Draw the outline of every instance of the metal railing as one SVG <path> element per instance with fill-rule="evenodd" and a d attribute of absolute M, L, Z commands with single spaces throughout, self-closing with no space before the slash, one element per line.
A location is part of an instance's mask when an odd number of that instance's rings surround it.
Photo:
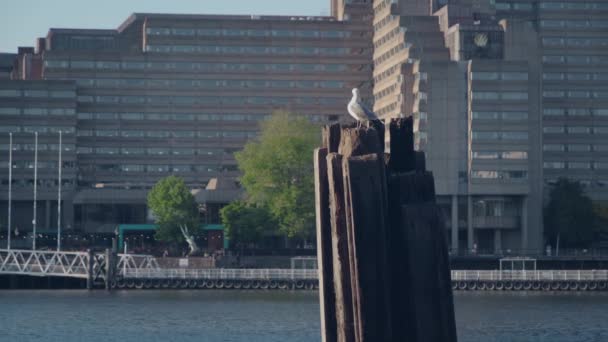
<path fill-rule="evenodd" d="M 519 271 L 500 271 L 496 270 L 490 271 L 476 270 L 458 271 L 456 270 L 451 272 L 452 280 L 455 281 L 503 281 L 507 280 L 512 281 L 608 281 L 608 270 L 541 270 Z"/>
<path fill-rule="evenodd" d="M 315 269 L 155 269 L 128 269 L 124 270 L 118 269 L 118 275 L 125 278 L 146 279 L 211 279 L 216 280 L 220 279 L 225 280 L 276 280 L 280 279 L 289 280 L 304 279 L 313 280 L 318 279 L 318 271 Z"/>

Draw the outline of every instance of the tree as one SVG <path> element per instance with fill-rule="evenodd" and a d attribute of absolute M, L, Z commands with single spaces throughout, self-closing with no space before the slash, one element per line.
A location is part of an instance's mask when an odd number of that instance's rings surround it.
<path fill-rule="evenodd" d="M 313 153 L 315 147 L 320 143 L 320 129 L 309 122 L 305 117 L 283 112 L 276 112 L 270 119 L 262 123 L 262 129 L 259 138 L 255 141 L 248 143 L 243 150 L 235 155 L 239 168 L 242 172 L 241 183 L 246 190 L 247 202 L 258 207 L 267 208 L 276 220 L 278 224 L 280 232 L 291 238 L 295 237 L 306 238 L 313 236 L 315 215 L 314 202 Z"/>
<path fill-rule="evenodd" d="M 242 247 L 259 242 L 263 236 L 269 229 L 276 225 L 270 212 L 266 209 L 253 206 L 241 201 L 234 201 L 220 210 L 221 219 L 225 229 L 226 237 L 235 245 Z"/>
<path fill-rule="evenodd" d="M 192 254 L 193 247 L 189 238 L 196 233 L 199 228 L 199 217 L 198 208 L 194 197 L 181 178 L 174 176 L 169 176 L 157 182 L 148 194 L 147 201 L 148 206 L 152 211 L 156 223 L 159 227 L 156 231 L 155 238 L 162 241 L 179 243 L 186 239 L 190 245 Z"/>
<path fill-rule="evenodd" d="M 550 241 L 555 241 L 556 249 L 561 245 L 565 247 L 587 247 L 593 238 L 595 219 L 595 215 L 591 199 L 584 194 L 584 191 L 580 183 L 563 178 L 560 178 L 550 191 L 549 201 L 544 211 L 544 230 L 546 238 Z"/>

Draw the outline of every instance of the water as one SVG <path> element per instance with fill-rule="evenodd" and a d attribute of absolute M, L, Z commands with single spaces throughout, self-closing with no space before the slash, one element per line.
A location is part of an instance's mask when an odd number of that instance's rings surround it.
<path fill-rule="evenodd" d="M 312 292 L 282 292 L 278 291 L 258 292 L 216 291 L 118 291 L 111 293 L 100 291 L 87 292 L 78 290 L 54 291 L 0 291 L 0 341 L 59 341 L 63 342 L 88 341 L 150 341 L 244 341 L 251 342 L 294 341 L 320 341 L 317 294 Z M 455 300 L 459 342 L 516 342 L 521 341 L 550 342 L 608 341 L 608 294 L 596 293 L 530 293 L 457 293 Z"/>

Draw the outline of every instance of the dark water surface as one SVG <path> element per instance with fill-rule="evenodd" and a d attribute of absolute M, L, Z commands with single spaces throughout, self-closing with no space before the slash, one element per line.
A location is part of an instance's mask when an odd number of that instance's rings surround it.
<path fill-rule="evenodd" d="M 118 291 L 111 293 L 100 291 L 89 292 L 77 290 L 65 291 L 0 291 L 0 341 L 59 341 L 63 342 L 82 341 L 238 341 L 257 342 L 288 341 L 319 341 L 319 310 L 316 292 L 250 292 L 203 290 L 195 291 Z M 594 293 L 558 293 L 554 294 L 536 293 L 457 293 L 455 299 L 459 342 L 508 342 L 529 341 L 550 342 L 608 341 L 608 294 Z"/>

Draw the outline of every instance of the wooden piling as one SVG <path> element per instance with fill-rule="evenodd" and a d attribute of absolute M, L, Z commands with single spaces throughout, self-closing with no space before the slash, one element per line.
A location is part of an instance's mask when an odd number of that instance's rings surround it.
<path fill-rule="evenodd" d="M 377 122 L 371 124 L 371 128 L 340 127 L 336 124 L 323 128 L 323 140 L 327 153 L 327 162 L 324 169 L 320 160 L 324 152 L 315 152 L 315 178 L 327 180 L 327 193 L 317 184 L 317 208 L 319 263 L 324 265 L 322 272 L 323 282 L 329 280 L 327 260 L 332 259 L 333 283 L 332 303 L 328 298 L 328 284 L 323 285 L 322 310 L 325 314 L 322 333 L 324 341 L 330 341 L 333 336 L 339 341 L 361 341 L 456 342 L 456 336 L 450 275 L 443 220 L 436 202 L 433 174 L 427 171 L 424 152 L 414 150 L 412 118 L 391 120 L 386 127 Z M 329 203 L 331 234 L 318 230 L 323 226 L 325 203 Z M 335 334 L 329 331 L 328 318 L 332 311 L 335 317 Z M 327 239 L 331 239 L 331 249 L 327 248 Z"/>
<path fill-rule="evenodd" d="M 314 158 L 315 178 L 316 223 L 317 245 L 317 261 L 319 273 L 319 296 L 320 300 L 321 334 L 323 342 L 333 342 L 337 341 L 336 312 L 336 307 L 334 288 L 333 254 L 332 249 L 332 233 L 329 209 L 329 191 L 327 167 L 327 147 L 316 149 Z"/>

